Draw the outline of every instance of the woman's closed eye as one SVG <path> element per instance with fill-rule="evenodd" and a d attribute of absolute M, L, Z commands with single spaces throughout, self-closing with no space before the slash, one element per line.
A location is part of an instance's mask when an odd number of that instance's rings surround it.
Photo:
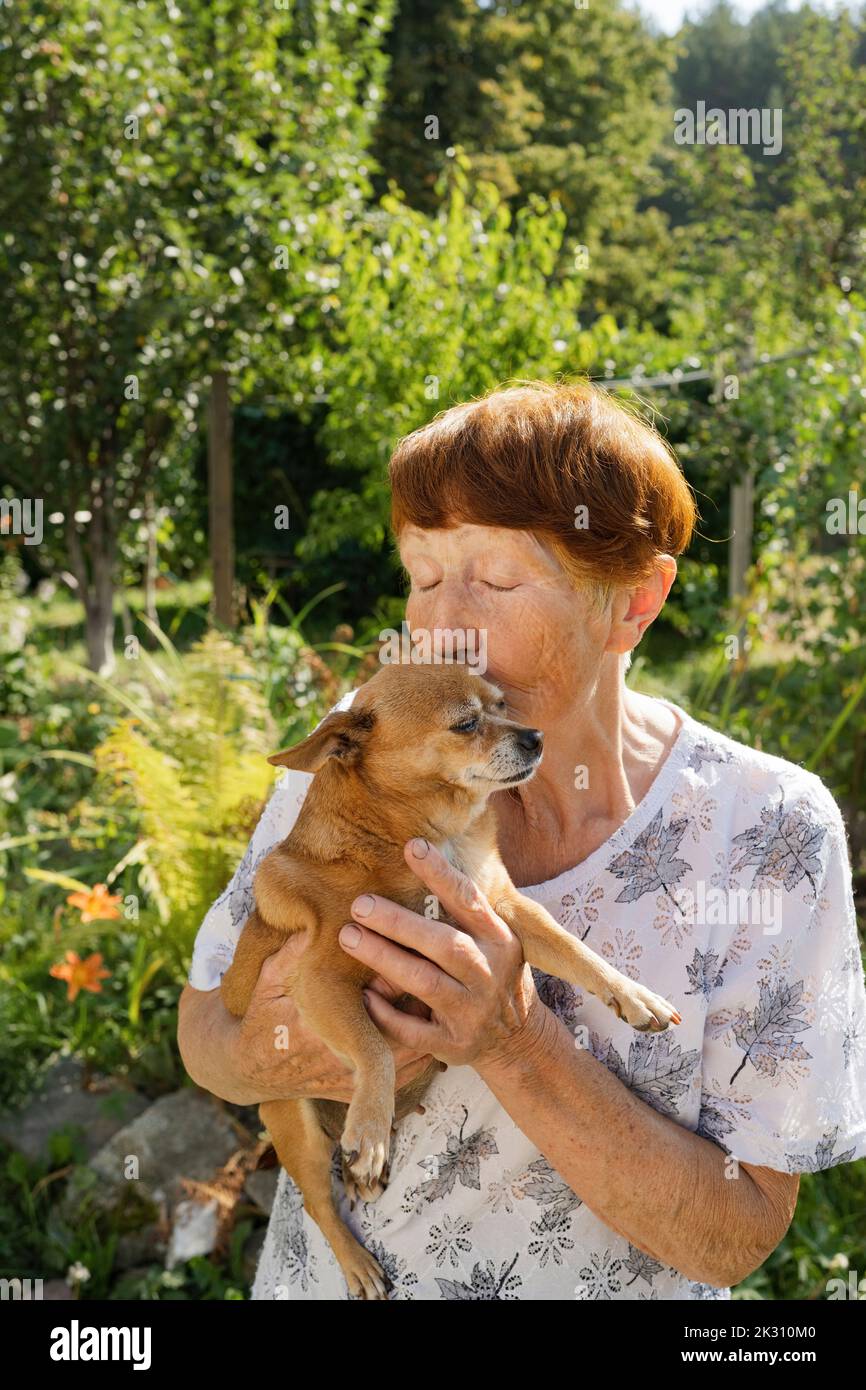
<path fill-rule="evenodd" d="M 508 592 L 519 586 L 516 585 L 498 585 L 490 581 L 482 580 L 480 582 L 490 589 L 501 592 Z M 419 592 L 425 593 L 435 589 L 440 581 L 435 581 L 426 585 L 415 585 Z"/>

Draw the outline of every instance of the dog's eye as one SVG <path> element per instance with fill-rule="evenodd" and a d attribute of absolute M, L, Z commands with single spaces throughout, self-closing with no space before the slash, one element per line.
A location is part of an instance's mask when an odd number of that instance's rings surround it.
<path fill-rule="evenodd" d="M 478 728 L 478 716 L 474 716 L 470 718 L 450 727 L 452 732 L 463 733 L 472 733 Z"/>

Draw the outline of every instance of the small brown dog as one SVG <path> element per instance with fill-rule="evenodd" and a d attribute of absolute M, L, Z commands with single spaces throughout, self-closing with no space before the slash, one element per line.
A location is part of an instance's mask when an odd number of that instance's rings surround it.
<path fill-rule="evenodd" d="M 332 713 L 303 743 L 269 758 L 271 763 L 315 774 L 291 833 L 263 860 L 254 880 L 256 908 L 246 922 L 220 989 L 227 1009 L 239 1018 L 246 1010 L 265 958 L 279 949 L 289 933 L 309 928 L 309 942 L 286 985 L 305 1024 L 354 1070 L 355 1088 L 352 1103 L 305 1099 L 261 1103 L 260 1112 L 281 1162 L 303 1194 L 305 1208 L 331 1244 L 354 1297 L 387 1298 L 385 1274 L 338 1215 L 330 1182 L 334 1142 L 341 1142 L 344 1181 L 349 1194 L 371 1200 L 385 1188 L 393 1126 L 416 1107 L 441 1067 L 437 1060 L 396 1094 L 393 1050 L 366 1010 L 361 991 L 375 972 L 343 951 L 337 937 L 358 894 L 372 892 L 422 914 L 429 889 L 408 868 L 402 848 L 414 836 L 424 836 L 473 881 L 520 940 L 528 964 L 598 996 L 636 1029 L 660 1031 L 682 1020 L 670 1003 L 618 972 L 559 925 L 543 907 L 518 892 L 497 851 L 495 813 L 486 801 L 492 792 L 530 779 L 542 759 L 543 734 L 508 720 L 501 691 L 463 664 L 385 666 L 357 692 L 350 710 Z"/>

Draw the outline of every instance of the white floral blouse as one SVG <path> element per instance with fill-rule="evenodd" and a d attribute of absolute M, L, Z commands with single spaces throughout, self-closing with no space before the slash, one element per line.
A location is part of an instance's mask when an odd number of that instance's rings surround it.
<path fill-rule="evenodd" d="M 649 1106 L 719 1145 L 734 1159 L 787 1172 L 812 1172 L 866 1157 L 866 998 L 844 825 L 837 805 L 821 781 L 796 765 L 731 741 L 672 705 L 682 722 L 678 737 L 645 797 L 615 834 L 579 865 L 522 892 L 544 904 L 559 922 L 626 974 L 669 998 L 683 1016 L 681 1024 L 661 1034 L 640 1035 L 590 995 L 533 969 L 540 996 L 576 1037 Z M 728 1299 L 731 1291 L 696 1282 L 638 1249 L 599 1220 L 528 1139 L 469 1065 L 443 1071 L 423 1098 L 424 1114 L 411 1113 L 396 1129 L 389 1186 L 377 1200 L 348 1209 L 335 1148 L 332 1175 L 343 1219 L 381 1263 L 393 1285 L 389 1298 L 443 1300 Z M 253 1299 L 346 1300 L 348 1289 L 333 1254 L 283 1169 L 252 1292 Z M 189 982 L 200 991 L 218 987 L 252 904 L 251 883 L 258 862 L 291 829 L 312 778 L 289 771 L 277 785 L 236 874 L 203 922 L 195 942 Z M 349 706 L 354 690 L 336 708 Z"/>

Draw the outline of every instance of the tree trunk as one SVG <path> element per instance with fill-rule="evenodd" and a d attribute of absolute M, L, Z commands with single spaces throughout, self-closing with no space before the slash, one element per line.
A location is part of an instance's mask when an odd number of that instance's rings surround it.
<path fill-rule="evenodd" d="M 71 568 L 78 585 L 78 594 L 85 609 L 85 629 L 88 665 L 91 670 L 103 675 L 110 674 L 115 665 L 113 600 L 116 541 L 112 520 L 106 521 L 105 500 L 100 496 L 85 537 L 79 536 L 72 512 L 67 519 L 67 538 Z"/>
<path fill-rule="evenodd" d="M 156 510 L 153 492 L 149 489 L 145 502 L 146 552 L 144 583 L 145 614 L 155 627 L 159 625 L 155 594 L 155 585 L 158 564 Z"/>
<path fill-rule="evenodd" d="M 731 489 L 731 533 L 729 544 L 728 600 L 735 600 L 746 592 L 746 576 L 752 561 L 752 544 L 754 521 L 754 471 L 750 468 Z"/>
<path fill-rule="evenodd" d="M 89 596 L 85 602 L 87 655 L 89 669 L 102 675 L 109 675 L 115 668 L 115 655 L 113 642 L 114 634 L 114 620 L 111 591 L 107 596 L 97 600 Z"/>
<path fill-rule="evenodd" d="M 235 626 L 234 601 L 233 477 L 232 470 L 232 420 L 227 372 L 221 370 L 213 373 L 209 408 L 208 433 L 209 513 L 210 551 L 213 585 L 213 613 L 218 623 L 230 628 Z"/>

